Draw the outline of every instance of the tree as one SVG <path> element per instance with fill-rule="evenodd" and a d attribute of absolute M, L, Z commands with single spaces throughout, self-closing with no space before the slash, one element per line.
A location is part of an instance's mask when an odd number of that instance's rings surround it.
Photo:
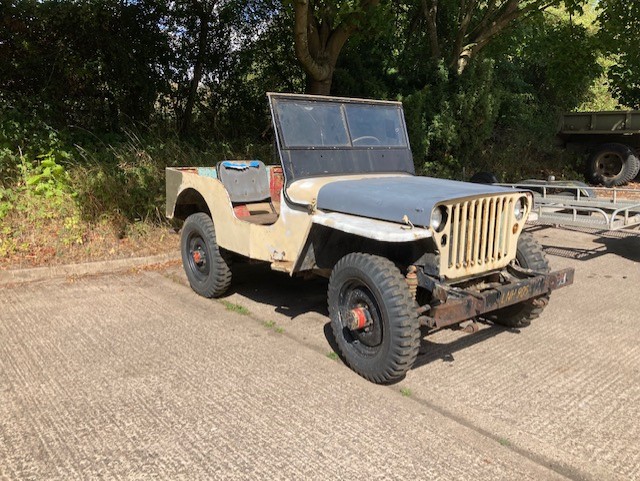
<path fill-rule="evenodd" d="M 207 84 L 208 90 L 215 90 L 216 85 L 229 69 L 229 64 L 232 60 L 231 47 L 231 21 L 236 11 L 236 3 L 229 0 L 178 0 L 169 3 L 168 26 L 169 36 L 172 40 L 172 62 L 170 71 L 171 83 L 174 87 L 173 98 L 179 133 L 183 138 L 192 134 L 195 113 L 203 84 Z"/>
<path fill-rule="evenodd" d="M 340 52 L 350 37 L 355 33 L 360 31 L 379 3 L 379 0 L 358 0 L 355 6 L 350 1 L 312 0 L 293 0 L 294 18 L 294 35 L 295 53 L 307 76 L 307 93 L 325 95 L 330 93 L 333 75 Z"/>
<path fill-rule="evenodd" d="M 636 1 L 625 2 L 618 0 L 601 0 L 598 5 L 600 11 L 599 22 L 601 27 L 599 37 L 607 53 L 615 59 L 615 64 L 609 68 L 609 76 L 614 96 L 624 104 L 632 108 L 640 108 L 640 50 L 638 43 L 637 35 L 640 30 L 640 3 Z"/>
<path fill-rule="evenodd" d="M 418 5 L 413 14 L 411 32 L 420 27 L 426 32 L 429 56 L 433 59 L 443 59 L 450 69 L 461 75 L 470 62 L 497 37 L 514 24 L 523 21 L 533 14 L 543 11 L 554 5 L 566 4 L 569 9 L 574 10 L 587 0 L 419 0 Z"/>
<path fill-rule="evenodd" d="M 158 94 L 162 89 L 161 66 L 168 50 L 161 27 L 164 11 L 162 4 L 153 1 L 127 2 L 116 0 L 59 1 L 24 1 L 4 2 L 0 21 L 0 77 L 0 90 L 23 103 L 31 102 L 40 109 L 41 114 L 47 112 L 58 121 L 89 127 L 100 126 L 116 130 L 123 119 L 146 122 L 151 114 Z"/>

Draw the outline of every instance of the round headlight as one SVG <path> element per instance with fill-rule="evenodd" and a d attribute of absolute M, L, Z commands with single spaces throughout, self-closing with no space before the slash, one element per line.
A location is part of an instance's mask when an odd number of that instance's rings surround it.
<path fill-rule="evenodd" d="M 435 231 L 439 232 L 443 229 L 446 222 L 446 212 L 443 206 L 438 206 L 433 209 L 431 216 L 430 225 Z"/>
<path fill-rule="evenodd" d="M 515 218 L 519 221 L 523 218 L 526 208 L 527 203 L 526 202 L 526 198 L 522 197 L 516 201 L 514 208 L 514 214 Z"/>

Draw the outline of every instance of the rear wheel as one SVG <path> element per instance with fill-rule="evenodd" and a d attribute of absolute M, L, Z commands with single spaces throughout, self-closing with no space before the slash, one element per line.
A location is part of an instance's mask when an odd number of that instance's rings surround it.
<path fill-rule="evenodd" d="M 640 161 L 633 150 L 629 147 L 622 144 L 612 143 L 600 146 L 591 154 L 587 162 L 587 171 L 586 175 L 589 182 L 602 184 L 608 187 L 623 185 L 634 179 L 640 170 Z"/>
<path fill-rule="evenodd" d="M 529 299 L 520 303 L 506 307 L 483 316 L 496 323 L 507 327 L 516 328 L 521 328 L 530 325 L 531 321 L 540 315 L 548 303 L 549 299 L 549 295 L 547 294 L 533 299 Z M 520 237 L 518 243 L 515 263 L 521 267 L 542 273 L 546 273 L 550 272 L 550 268 L 543 250 L 539 243 L 535 240 L 531 234 L 523 233 Z"/>
<path fill-rule="evenodd" d="M 332 329 L 340 353 L 348 365 L 356 372 L 372 382 L 387 383 L 400 379 L 412 366 L 418 353 L 420 334 L 415 302 L 410 295 L 405 279 L 395 265 L 386 258 L 362 253 L 353 253 L 345 256 L 335 265 L 329 281 L 328 300 Z"/>
<path fill-rule="evenodd" d="M 217 244 L 214 226 L 211 218 L 206 213 L 196 213 L 188 217 L 183 225 L 181 239 L 181 250 L 183 266 L 191 287 L 197 293 L 207 298 L 220 297 L 226 292 L 231 282 L 231 273 L 229 262 L 221 252 Z"/>

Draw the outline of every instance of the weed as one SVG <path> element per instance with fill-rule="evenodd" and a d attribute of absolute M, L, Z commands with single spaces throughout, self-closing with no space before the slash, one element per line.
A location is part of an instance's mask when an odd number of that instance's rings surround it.
<path fill-rule="evenodd" d="M 500 445 L 507 447 L 511 445 L 511 443 L 508 439 L 504 438 L 499 438 L 498 441 Z"/>
<path fill-rule="evenodd" d="M 265 321 L 263 322 L 263 326 L 268 329 L 270 329 L 279 334 L 281 334 L 284 332 L 284 328 L 280 326 L 277 326 L 276 322 L 271 320 L 269 321 Z"/>
<path fill-rule="evenodd" d="M 249 315 L 250 311 L 246 308 L 242 306 L 225 300 L 221 300 L 220 302 L 222 303 L 226 310 L 242 315 Z"/>
<path fill-rule="evenodd" d="M 400 391 L 401 395 L 405 397 L 409 397 L 412 395 L 412 391 L 411 389 L 407 387 L 404 387 L 400 389 Z"/>
<path fill-rule="evenodd" d="M 338 354 L 332 351 L 331 351 L 326 354 L 326 355 L 328 358 L 335 361 L 339 359 L 339 358 Z"/>

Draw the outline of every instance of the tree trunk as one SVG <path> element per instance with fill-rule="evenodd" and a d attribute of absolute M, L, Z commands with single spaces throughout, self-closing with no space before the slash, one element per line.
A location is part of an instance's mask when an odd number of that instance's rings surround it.
<path fill-rule="evenodd" d="M 179 128 L 179 133 L 181 137 L 187 136 L 190 132 L 193 121 L 193 111 L 197 95 L 198 88 L 203 75 L 206 52 L 210 27 L 210 14 L 207 12 L 203 12 L 200 16 L 200 24 L 198 42 L 198 50 L 194 67 L 192 79 L 190 83 L 187 99 Z"/>
<path fill-rule="evenodd" d="M 350 13 L 334 29 L 329 18 L 320 20 L 315 17 L 311 0 L 294 0 L 294 44 L 296 56 L 306 74 L 306 92 L 310 94 L 329 95 L 336 63 L 342 48 L 353 33 L 357 31 L 367 12 L 378 5 L 379 0 L 359 0 L 360 9 Z"/>
<path fill-rule="evenodd" d="M 332 81 L 332 75 L 329 76 L 329 78 L 322 80 L 317 80 L 308 74 L 307 73 L 306 80 L 306 93 L 308 94 L 328 96 L 330 93 Z"/>

